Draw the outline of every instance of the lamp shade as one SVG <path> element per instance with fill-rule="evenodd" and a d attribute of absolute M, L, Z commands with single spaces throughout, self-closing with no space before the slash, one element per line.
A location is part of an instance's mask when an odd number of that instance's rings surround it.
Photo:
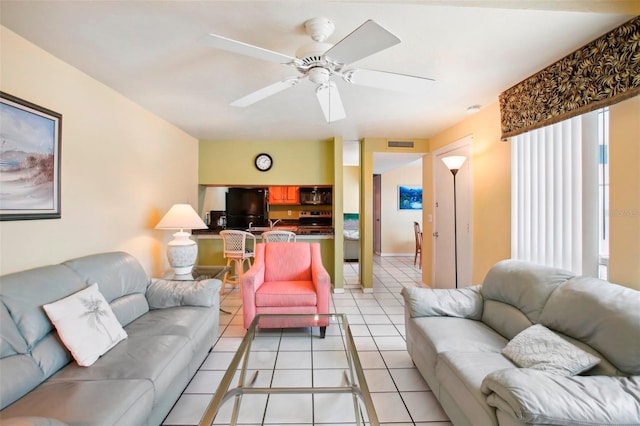
<path fill-rule="evenodd" d="M 460 168 L 466 160 L 466 156 L 449 156 L 447 157 L 443 157 L 442 160 L 445 164 L 449 170 L 459 170 Z"/>
<path fill-rule="evenodd" d="M 208 228 L 204 222 L 192 207 L 190 204 L 175 204 L 164 216 L 156 226 L 155 229 L 206 229 Z"/>

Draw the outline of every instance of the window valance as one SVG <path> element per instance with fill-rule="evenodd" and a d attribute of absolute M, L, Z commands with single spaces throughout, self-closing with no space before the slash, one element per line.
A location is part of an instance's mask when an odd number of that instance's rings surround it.
<path fill-rule="evenodd" d="M 499 99 L 501 118 L 502 137 L 506 138 L 561 121 L 623 100 L 640 94 L 640 17 L 636 17 L 500 94 Z"/>

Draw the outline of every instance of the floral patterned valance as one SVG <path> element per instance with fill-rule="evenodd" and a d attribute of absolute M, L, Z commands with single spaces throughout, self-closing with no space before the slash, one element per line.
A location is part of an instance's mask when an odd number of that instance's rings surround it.
<path fill-rule="evenodd" d="M 500 94 L 499 99 L 501 114 L 502 137 L 507 138 L 537 128 L 552 124 L 623 100 L 640 94 L 640 16 L 629 21 Z"/>

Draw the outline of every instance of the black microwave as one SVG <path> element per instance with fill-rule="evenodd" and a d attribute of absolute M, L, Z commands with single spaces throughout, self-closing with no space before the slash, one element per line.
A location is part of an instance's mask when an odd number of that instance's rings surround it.
<path fill-rule="evenodd" d="M 332 205 L 332 188 L 314 187 L 300 187 L 299 194 L 300 204 L 305 205 Z"/>

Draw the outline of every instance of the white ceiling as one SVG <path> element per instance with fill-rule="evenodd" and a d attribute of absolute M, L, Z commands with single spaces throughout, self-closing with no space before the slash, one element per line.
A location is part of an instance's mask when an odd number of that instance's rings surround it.
<path fill-rule="evenodd" d="M 1 0 L 0 23 L 199 139 L 212 140 L 318 140 L 338 136 L 351 141 L 365 137 L 428 138 L 465 117 L 467 107 L 476 104 L 485 106 L 496 102 L 499 93 L 627 20 L 640 11 L 639 1 L 508 1 L 504 0 L 346 1 L 293 0 L 273 1 L 133 1 L 47 1 Z M 400 44 L 352 64 L 356 67 L 432 78 L 436 80 L 426 93 L 409 94 L 353 85 L 336 78 L 348 118 L 327 124 L 315 98 L 313 83 L 306 81 L 246 108 L 231 107 L 229 103 L 255 90 L 297 74 L 293 68 L 219 50 L 202 43 L 210 32 L 291 56 L 310 39 L 302 26 L 307 19 L 322 16 L 334 21 L 336 29 L 329 42 L 336 43 L 368 19 L 373 19 L 403 40 Z"/>

